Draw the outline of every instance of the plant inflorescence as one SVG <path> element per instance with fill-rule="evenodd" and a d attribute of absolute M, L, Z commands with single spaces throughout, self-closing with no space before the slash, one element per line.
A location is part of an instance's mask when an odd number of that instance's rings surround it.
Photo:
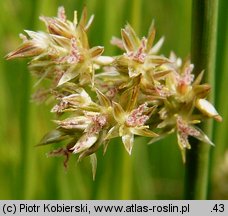
<path fill-rule="evenodd" d="M 48 100 L 56 103 L 50 111 L 56 114 L 56 128 L 45 135 L 39 145 L 44 145 L 63 141 L 63 146 L 50 152 L 49 156 L 66 156 L 64 163 L 66 167 L 70 154 L 78 154 L 79 161 L 85 157 L 90 156 L 93 163 L 93 170 L 95 174 L 96 157 L 95 153 L 102 145 L 105 152 L 111 139 L 121 137 L 123 145 L 129 154 L 131 154 L 135 136 L 151 137 L 150 144 L 172 133 L 176 133 L 179 147 L 184 161 L 186 150 L 191 148 L 188 138 L 192 136 L 201 141 L 213 145 L 210 140 L 197 125 L 209 117 L 221 122 L 221 117 L 210 102 L 206 98 L 210 90 L 210 85 L 201 83 L 204 71 L 200 73 L 196 78 L 192 72 L 195 66 L 188 59 L 183 61 L 172 52 L 168 58 L 158 53 L 164 41 L 163 37 L 155 43 L 155 34 L 154 21 L 150 26 L 147 37 L 139 38 L 131 26 L 127 24 L 121 31 L 121 38 L 113 37 L 111 43 L 122 49 L 122 54 L 117 56 L 103 56 L 104 47 L 100 46 L 90 48 L 87 33 L 93 20 L 93 16 L 87 21 L 87 10 L 83 10 L 80 20 L 77 19 L 77 12 L 75 11 L 73 21 L 68 21 L 63 7 L 59 7 L 57 17 L 40 17 L 47 27 L 47 32 L 37 32 L 25 30 L 26 35 L 19 34 L 23 41 L 21 46 L 7 55 L 7 59 L 30 57 L 29 69 L 38 79 L 37 85 L 45 84 L 32 97 L 42 102 Z"/>

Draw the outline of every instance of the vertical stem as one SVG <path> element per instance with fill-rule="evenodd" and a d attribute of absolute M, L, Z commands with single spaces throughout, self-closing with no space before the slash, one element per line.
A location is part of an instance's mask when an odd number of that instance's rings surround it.
<path fill-rule="evenodd" d="M 217 22 L 218 4 L 218 0 L 193 0 L 192 11 L 192 34 L 191 55 L 192 61 L 194 64 L 196 73 L 198 73 L 205 69 L 205 81 L 211 84 L 212 90 L 209 99 L 212 103 L 214 99 L 214 95 L 213 91 L 215 82 L 214 81 L 215 71 L 216 49 Z M 186 171 L 185 194 L 185 199 L 207 199 L 208 178 L 210 158 L 209 154 L 210 152 L 210 147 L 204 143 L 196 142 L 192 144 L 192 149 L 188 152 L 187 157 Z M 212 133 L 213 127 L 212 120 L 202 126 L 204 131 L 205 131 L 211 139 Z"/>
<path fill-rule="evenodd" d="M 28 172 L 27 174 L 28 165 L 29 153 L 28 149 L 29 143 L 29 130 L 30 104 L 29 100 L 30 96 L 30 75 L 25 67 L 22 72 L 23 88 L 22 86 L 21 92 L 20 117 L 19 115 L 20 124 L 19 122 L 20 130 L 20 136 L 21 134 L 20 143 L 21 147 L 20 152 L 20 158 L 21 156 L 20 165 L 20 174 L 21 172 L 20 178 L 18 181 L 18 187 L 20 187 L 19 198 L 20 199 L 26 199 L 26 194 L 27 178 Z M 37 0 L 33 0 L 32 5 L 27 4 L 27 2 L 23 2 L 24 6 L 30 9 L 31 9 L 26 18 L 27 18 L 27 26 L 32 29 L 34 24 L 34 18 L 36 15 L 37 4 Z"/>
<path fill-rule="evenodd" d="M 121 199 L 131 199 L 131 195 L 132 185 L 133 184 L 132 179 L 132 166 L 133 160 L 132 162 L 132 157 L 129 157 L 129 155 L 125 153 L 124 152 L 123 159 L 123 175 L 122 173 L 123 178 L 122 189 L 121 188 L 122 193 L 121 195 Z M 141 17 L 141 4 L 142 4 L 140 0 L 133 0 L 132 4 L 131 13 L 131 24 L 133 28 L 139 36 L 140 31 Z"/>
<path fill-rule="evenodd" d="M 216 124 L 214 131 L 214 142 L 216 143 L 216 147 L 213 151 L 212 159 L 213 165 L 211 168 L 212 181 L 214 181 L 210 183 L 211 188 L 209 196 L 210 196 L 214 199 L 219 196 L 216 194 L 221 194 L 221 186 L 219 193 L 217 185 L 221 185 L 221 181 L 219 177 L 221 170 L 220 166 L 224 163 L 226 150 L 228 149 L 228 138 L 227 134 L 228 122 L 228 100 L 226 100 L 227 94 L 228 72 L 227 74 L 228 68 L 228 37 L 227 39 L 228 31 L 228 27 L 227 12 L 228 2 L 225 0 L 221 0 L 219 3 L 218 27 L 217 48 L 217 53 L 216 72 L 218 75 L 216 78 L 216 99 L 215 103 L 217 108 L 219 112 L 223 118 L 222 124 Z"/>
<path fill-rule="evenodd" d="M 225 0 L 220 0 L 219 6 L 218 37 L 217 42 L 218 40 L 217 53 L 217 59 L 216 72 L 220 74 L 216 79 L 216 83 L 219 85 L 216 85 L 216 106 L 221 114 L 223 118 L 223 123 L 216 125 L 215 136 L 215 142 L 218 144 L 215 149 L 213 157 L 214 161 L 213 173 L 215 172 L 219 163 L 224 159 L 223 156 L 225 151 L 228 146 L 227 138 L 228 139 L 227 133 L 228 121 L 228 101 L 224 100 L 227 96 L 227 87 L 228 75 L 227 70 L 228 72 L 228 64 L 227 60 L 228 58 L 228 40 L 227 36 L 228 34 L 228 27 L 227 12 L 228 2 Z"/>
<path fill-rule="evenodd" d="M 142 1 L 138 0 L 134 0 L 132 1 L 131 18 L 131 22 L 133 27 L 135 31 L 139 34 L 140 29 L 141 25 L 141 13 L 142 7 L 141 9 L 142 4 Z"/>

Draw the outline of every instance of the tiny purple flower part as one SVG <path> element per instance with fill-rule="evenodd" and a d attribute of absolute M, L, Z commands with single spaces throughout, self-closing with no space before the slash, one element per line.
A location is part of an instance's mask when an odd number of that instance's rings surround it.
<path fill-rule="evenodd" d="M 96 134 L 100 132 L 100 131 L 107 122 L 107 118 L 105 116 L 101 115 L 97 115 L 91 116 L 87 115 L 88 118 L 91 119 L 91 123 L 92 125 L 87 132 L 89 134 Z"/>
<path fill-rule="evenodd" d="M 140 63 L 144 63 L 146 56 L 145 50 L 146 48 L 146 39 L 147 38 L 143 37 L 140 45 L 138 49 L 139 50 L 129 52 L 126 54 L 129 58 L 135 61 Z"/>
<path fill-rule="evenodd" d="M 75 38 L 71 38 L 71 49 L 70 54 L 63 57 L 61 57 L 55 61 L 58 63 L 61 63 L 76 64 L 80 61 L 81 57 L 81 55 L 78 49 L 77 45 L 76 40 Z"/>
<path fill-rule="evenodd" d="M 180 143 L 182 144 L 183 148 L 188 148 L 190 147 L 188 141 L 188 136 L 191 136 L 196 137 L 200 136 L 200 132 L 194 128 L 190 126 L 179 116 L 177 118 L 177 131 L 180 135 Z"/>
<path fill-rule="evenodd" d="M 133 110 L 127 118 L 126 120 L 126 124 L 129 126 L 134 127 L 139 126 L 143 126 L 145 123 L 149 118 L 148 116 L 143 114 L 147 109 L 148 107 L 147 108 L 147 103 L 143 103 L 145 104 L 140 105 L 138 108 Z"/>
<path fill-rule="evenodd" d="M 194 74 L 193 76 L 192 71 L 194 67 L 194 66 L 195 65 L 191 64 L 187 67 L 186 67 L 183 73 L 176 77 L 178 84 L 178 88 L 180 92 L 184 94 L 185 93 L 188 86 L 190 86 L 194 79 Z"/>

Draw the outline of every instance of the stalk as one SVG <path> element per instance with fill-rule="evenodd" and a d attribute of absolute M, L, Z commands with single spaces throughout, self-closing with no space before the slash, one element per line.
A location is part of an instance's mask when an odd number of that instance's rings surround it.
<path fill-rule="evenodd" d="M 18 187 L 20 187 L 20 190 L 19 199 L 25 199 L 26 197 L 27 179 L 28 175 L 27 170 L 28 172 L 29 155 L 29 151 L 28 151 L 30 143 L 29 142 L 29 131 L 30 126 L 29 122 L 30 114 L 30 104 L 29 100 L 30 96 L 30 75 L 25 67 L 22 73 L 23 87 L 21 90 L 21 95 L 20 114 L 19 118 L 20 136 L 21 136 L 20 141 L 20 158 L 21 156 L 20 163 L 20 178 L 18 181 Z M 26 7 L 28 8 L 32 8 L 32 12 L 28 13 L 27 20 L 26 20 L 28 28 L 29 28 L 33 29 L 34 25 L 34 20 L 36 15 L 37 1 L 38 0 L 34 0 L 33 2 L 33 6 L 28 5 L 25 3 L 23 4 L 28 6 Z"/>
<path fill-rule="evenodd" d="M 193 0 L 192 5 L 192 33 L 191 56 L 192 62 L 194 63 L 196 75 L 205 69 L 205 77 L 204 81 L 211 84 L 212 89 L 209 99 L 213 104 L 214 97 L 215 81 L 215 71 L 216 49 L 217 22 L 218 8 L 218 0 Z M 188 152 L 187 157 L 185 183 L 185 199 L 207 199 L 207 191 L 209 179 L 210 151 L 210 146 L 204 143 L 196 142 L 196 141 L 192 143 L 192 149 Z M 208 136 L 212 139 L 213 125 L 212 121 L 209 121 L 202 125 L 203 129 Z"/>
<path fill-rule="evenodd" d="M 227 37 L 228 31 L 228 25 L 227 14 L 226 10 L 228 6 L 228 2 L 224 0 L 220 1 L 219 8 L 219 20 L 218 33 L 219 31 L 217 42 L 218 40 L 217 61 L 216 72 L 219 73 L 219 78 L 216 77 L 216 83 L 219 85 L 216 85 L 217 89 L 216 90 L 217 94 L 216 95 L 216 105 L 223 118 L 223 124 L 216 125 L 215 136 L 215 142 L 220 144 L 216 148 L 213 155 L 214 161 L 213 174 L 216 170 L 218 165 L 221 161 L 223 159 L 224 153 L 228 145 L 226 139 L 227 141 L 228 114 L 227 109 L 228 111 L 228 101 L 224 99 L 228 96 L 226 91 L 227 87 L 228 73 L 227 74 L 228 68 L 228 61 L 227 63 L 228 55 L 228 41 Z"/>
<path fill-rule="evenodd" d="M 219 4 L 218 30 L 217 47 L 217 56 L 216 73 L 220 74 L 216 79 L 216 106 L 221 114 L 223 118 L 223 124 L 215 124 L 214 137 L 215 143 L 217 143 L 216 147 L 213 152 L 212 158 L 213 164 L 211 171 L 212 178 L 211 189 L 209 196 L 214 199 L 217 194 L 217 187 L 213 187 L 221 184 L 220 179 L 218 179 L 218 175 L 220 175 L 221 167 L 225 160 L 225 154 L 228 147 L 228 138 L 227 134 L 228 122 L 228 101 L 224 99 L 227 97 L 228 66 L 228 61 L 227 63 L 228 55 L 228 40 L 227 36 L 228 32 L 228 27 L 227 12 L 228 2 L 225 0 L 221 0 Z M 221 194 L 221 189 L 220 192 Z"/>
<path fill-rule="evenodd" d="M 122 191 L 121 195 L 121 199 L 131 199 L 131 192 L 133 183 L 132 180 L 133 171 L 132 162 L 132 157 L 128 157 L 130 156 L 128 154 L 124 154 L 123 157 L 123 163 L 122 178 L 123 184 L 122 182 L 122 187 L 121 191 Z M 134 29 L 135 29 L 136 33 L 139 33 L 140 31 L 141 26 L 140 25 L 141 21 L 140 16 L 141 18 L 141 4 L 142 4 L 140 0 L 133 0 L 132 4 L 131 13 L 131 24 Z"/>

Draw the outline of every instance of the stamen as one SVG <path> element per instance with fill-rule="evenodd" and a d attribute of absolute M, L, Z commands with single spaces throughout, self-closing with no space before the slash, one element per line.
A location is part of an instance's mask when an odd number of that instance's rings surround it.
<path fill-rule="evenodd" d="M 150 118 L 146 115 L 144 115 L 142 114 L 146 111 L 147 107 L 147 104 L 145 103 L 141 105 L 137 108 L 138 109 L 133 110 L 129 116 L 128 116 L 126 120 L 126 124 L 131 127 L 142 126 L 146 123 L 145 122 Z"/>
<path fill-rule="evenodd" d="M 100 132 L 100 131 L 107 122 L 107 118 L 105 116 L 101 115 L 96 115 L 94 116 L 88 116 L 88 118 L 90 118 L 92 122 L 90 127 L 88 129 L 88 134 L 95 134 Z"/>
<path fill-rule="evenodd" d="M 127 53 L 127 56 L 133 60 L 138 62 L 140 63 L 144 63 L 146 57 L 146 53 L 144 53 L 146 46 L 146 39 L 147 38 L 143 37 L 141 43 L 141 44 L 137 51 L 135 52 L 132 51 L 132 52 Z"/>
<path fill-rule="evenodd" d="M 200 135 L 200 132 L 198 131 L 194 128 L 190 126 L 185 122 L 183 120 L 181 117 L 178 117 L 177 120 L 177 128 L 179 132 L 182 132 L 180 133 L 184 136 L 192 136 L 196 137 Z"/>

